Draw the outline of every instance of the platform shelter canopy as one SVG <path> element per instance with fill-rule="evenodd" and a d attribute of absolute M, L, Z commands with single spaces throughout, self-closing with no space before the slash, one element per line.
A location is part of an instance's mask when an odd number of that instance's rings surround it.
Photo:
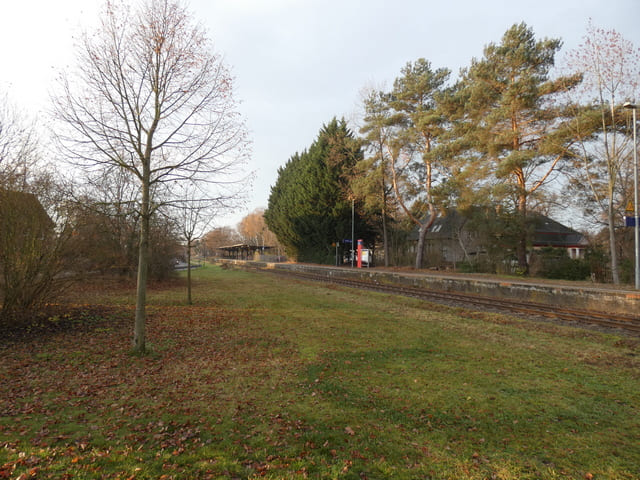
<path fill-rule="evenodd" d="M 222 257 L 226 258 L 239 259 L 244 260 L 253 258 L 257 252 L 262 254 L 275 248 L 271 246 L 257 245 L 245 244 L 244 243 L 227 246 L 216 247 Z"/>

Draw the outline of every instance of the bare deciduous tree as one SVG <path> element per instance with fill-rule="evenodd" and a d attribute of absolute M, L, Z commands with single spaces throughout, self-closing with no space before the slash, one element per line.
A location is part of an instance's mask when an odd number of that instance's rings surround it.
<path fill-rule="evenodd" d="M 65 260 L 65 250 L 70 231 L 68 227 L 63 198 L 67 193 L 64 187 L 42 163 L 35 125 L 23 118 L 15 107 L 10 104 L 7 97 L 1 97 L 0 102 L 0 320 L 7 322 L 24 320 L 26 314 L 53 300 L 64 288 L 72 278 Z"/>
<path fill-rule="evenodd" d="M 191 269 L 192 250 L 197 240 L 201 239 L 213 221 L 218 210 L 224 208 L 223 198 L 211 198 L 207 197 L 206 193 L 199 190 L 195 184 L 185 184 L 179 186 L 179 191 L 177 200 L 171 204 L 171 215 L 177 223 L 181 238 L 185 242 L 187 271 L 187 298 L 188 304 L 192 305 L 192 292 Z"/>
<path fill-rule="evenodd" d="M 239 223 L 237 227 L 238 232 L 242 237 L 243 242 L 251 244 L 260 247 L 269 247 L 272 253 L 280 257 L 285 248 L 281 245 L 276 236 L 267 226 L 264 216 L 265 210 L 262 208 L 258 208 L 246 215 Z M 266 252 L 263 248 L 263 254 Z"/>
<path fill-rule="evenodd" d="M 18 115 L 16 108 L 11 105 L 6 95 L 0 98 L 0 188 L 9 189 L 23 189 L 27 181 L 27 175 L 37 158 L 37 140 L 34 128 Z"/>
<path fill-rule="evenodd" d="M 169 183 L 184 181 L 213 183 L 225 187 L 232 183 L 247 154 L 247 134 L 232 94 L 233 80 L 220 55 L 213 53 L 206 32 L 196 24 L 184 6 L 173 0 L 147 0 L 134 10 L 123 2 L 107 2 L 100 27 L 91 35 L 85 33 L 79 46 L 77 70 L 61 75 L 61 94 L 55 100 L 55 113 L 70 129 L 58 137 L 65 152 L 81 166 L 98 169 L 118 167 L 136 179 L 139 186 L 140 234 L 134 343 L 134 350 L 145 352 L 145 315 L 150 219 L 159 206 L 154 200 L 154 191 L 172 192 Z"/>
<path fill-rule="evenodd" d="M 624 101 L 635 100 L 638 93 L 640 73 L 640 50 L 615 31 L 598 28 L 590 22 L 582 45 L 568 54 L 567 66 L 585 76 L 580 89 L 577 93 L 582 96 L 578 100 L 589 102 L 590 108 L 580 110 L 576 115 L 575 134 L 580 140 L 580 148 L 576 163 L 578 167 L 573 183 L 572 193 L 576 194 L 587 211 L 595 211 L 599 221 L 604 220 L 608 227 L 612 276 L 615 284 L 620 283 L 616 234 L 616 224 L 620 223 L 619 213 L 624 209 L 629 178 L 630 138 L 621 131 L 621 106 Z"/>
<path fill-rule="evenodd" d="M 240 243 L 243 241 L 242 236 L 234 228 L 227 226 L 215 228 L 205 234 L 202 238 L 200 247 L 201 251 L 205 251 L 207 255 L 211 255 L 216 256 L 220 247 L 228 246 Z"/>

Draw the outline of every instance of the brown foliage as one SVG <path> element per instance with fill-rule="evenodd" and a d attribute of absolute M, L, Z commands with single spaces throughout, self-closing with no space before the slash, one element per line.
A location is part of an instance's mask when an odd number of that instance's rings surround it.
<path fill-rule="evenodd" d="M 60 276 L 64 267 L 62 254 L 63 236 L 55 231 L 53 223 L 36 197 L 32 194 L 14 191 L 0 190 L 0 295 L 2 299 L 2 309 L 0 315 L 5 321 L 18 313 L 26 311 L 52 299 L 64 282 L 64 278 Z"/>
<path fill-rule="evenodd" d="M 238 231 L 246 243 L 255 245 L 276 246 L 280 245 L 274 233 L 270 231 L 264 220 L 264 209 L 256 209 L 243 218 L 238 227 Z"/>

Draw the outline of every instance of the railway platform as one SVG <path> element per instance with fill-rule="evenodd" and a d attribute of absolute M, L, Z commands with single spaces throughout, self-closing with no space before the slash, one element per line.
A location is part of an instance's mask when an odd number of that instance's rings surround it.
<path fill-rule="evenodd" d="M 333 278 L 356 279 L 378 284 L 386 284 L 403 285 L 437 291 L 462 293 L 498 299 L 511 299 L 553 305 L 564 308 L 574 308 L 609 313 L 624 314 L 640 318 L 640 291 L 629 289 L 620 289 L 610 285 L 591 284 L 580 282 L 557 282 L 538 279 L 524 279 L 493 277 L 482 275 L 421 271 L 400 271 L 378 267 L 366 268 L 334 267 L 308 264 L 257 262 L 222 259 L 221 262 L 246 268 L 280 270 L 314 274 Z"/>

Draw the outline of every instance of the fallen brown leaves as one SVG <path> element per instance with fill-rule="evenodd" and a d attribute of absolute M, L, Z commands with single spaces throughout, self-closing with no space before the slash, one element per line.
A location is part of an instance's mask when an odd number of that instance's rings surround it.
<path fill-rule="evenodd" d="M 201 288 L 218 290 L 199 306 L 181 306 L 183 295 L 154 293 L 147 324 L 149 354 L 141 357 L 130 353 L 134 308 L 125 305 L 129 294 L 117 292 L 110 307 L 106 293 L 83 291 L 93 306 L 81 305 L 82 295 L 27 328 L 0 339 L 0 479 L 133 479 L 378 478 L 497 478 L 502 470 L 505 478 L 545 478 L 552 468 L 559 472 L 580 464 L 580 479 L 589 471 L 599 478 L 603 469 L 598 459 L 616 457 L 621 445 L 636 458 L 628 440 L 636 433 L 632 406 L 637 392 L 630 362 L 619 361 L 635 347 L 581 342 L 578 352 L 565 334 L 556 346 L 551 337 L 506 326 L 450 316 L 444 319 L 392 302 L 359 297 L 367 309 L 352 301 L 333 304 L 310 288 L 303 296 L 298 286 L 272 293 L 259 277 L 233 284 L 226 275 Z M 527 454 L 545 450 L 545 463 Z M 391 316 L 372 314 L 389 308 L 394 307 Z M 565 405 L 573 406 L 567 419 Z"/>
<path fill-rule="evenodd" d="M 74 478 L 160 478 L 153 472 L 164 471 L 165 478 L 180 478 L 179 472 L 191 468 L 189 461 L 171 461 L 200 451 L 212 453 L 220 442 L 234 442 L 247 459 L 227 459 L 227 463 L 237 462 L 239 469 L 265 472 L 269 466 L 252 459 L 250 444 L 238 440 L 247 435 L 247 417 L 270 418 L 260 408 L 251 384 L 257 379 L 264 381 L 266 388 L 279 382 L 269 367 L 272 362 L 269 345 L 256 331 L 244 329 L 237 312 L 205 307 L 149 307 L 148 334 L 151 353 L 141 357 L 130 354 L 132 308 L 60 306 L 54 316 L 37 319 L 37 325 L 9 332 L 0 346 L 3 361 L 0 367 L 0 479 L 46 478 L 46 472 L 62 471 L 74 473 Z M 223 473 L 229 466 L 219 470 L 213 458 L 209 468 L 202 467 L 202 479 Z"/>

